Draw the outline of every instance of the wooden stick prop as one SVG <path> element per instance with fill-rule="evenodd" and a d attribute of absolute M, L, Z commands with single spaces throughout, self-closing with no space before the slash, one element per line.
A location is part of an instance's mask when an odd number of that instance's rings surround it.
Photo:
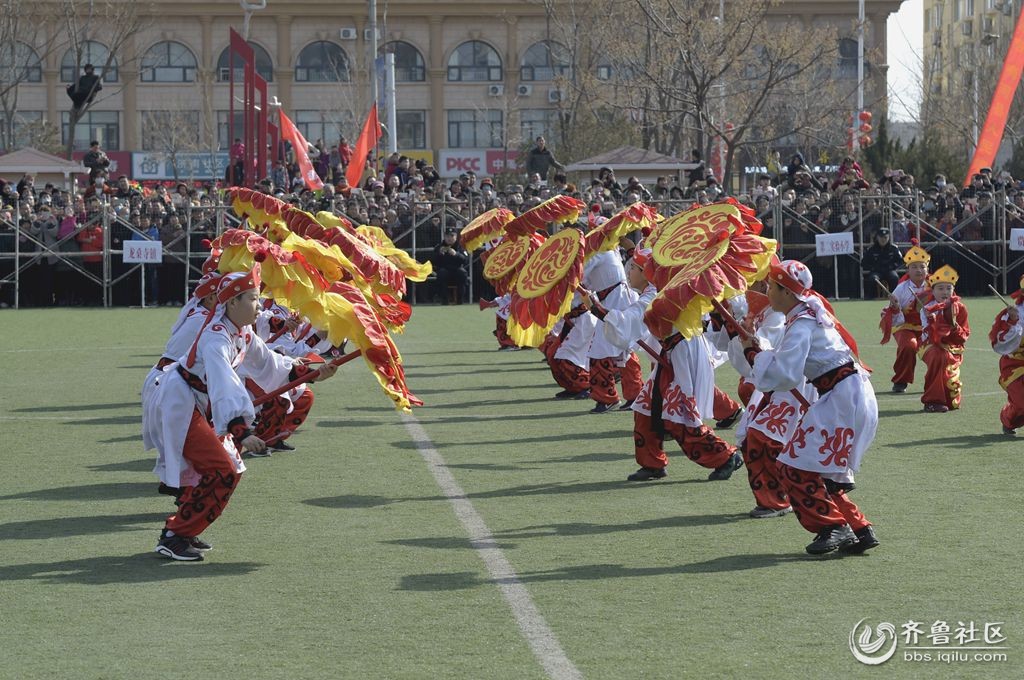
<path fill-rule="evenodd" d="M 1016 305 L 1008 301 L 990 284 L 988 284 L 988 288 L 1002 301 L 1007 308 L 1014 308 Z"/>
<path fill-rule="evenodd" d="M 669 364 L 668 360 L 662 356 L 660 352 L 655 351 L 652 347 L 642 340 L 637 340 L 637 344 L 663 367 L 668 368 Z"/>
<path fill-rule="evenodd" d="M 711 301 L 716 310 L 726 323 L 731 325 L 737 329 L 737 334 L 743 339 L 752 341 L 753 346 L 757 347 L 757 338 L 751 334 L 738 323 L 726 307 L 720 302 L 712 298 Z M 795 388 L 789 391 L 806 409 L 810 405 L 806 398 Z"/>
<path fill-rule="evenodd" d="M 310 381 L 310 374 L 292 381 L 281 387 L 258 398 L 253 401 L 254 406 L 259 406 L 296 387 L 302 384 Z M 340 366 L 353 360 L 362 354 L 361 350 L 356 350 L 326 363 L 333 366 Z"/>

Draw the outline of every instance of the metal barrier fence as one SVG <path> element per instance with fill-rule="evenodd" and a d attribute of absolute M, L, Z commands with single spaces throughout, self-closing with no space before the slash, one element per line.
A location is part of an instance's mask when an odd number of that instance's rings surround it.
<path fill-rule="evenodd" d="M 124 263 L 126 241 L 153 240 L 139 225 L 118 215 L 109 205 L 102 205 L 72 231 L 58 238 L 56 229 L 36 221 L 23 222 L 16 211 L 9 221 L 0 216 L 0 303 L 16 307 L 25 305 L 82 304 L 110 306 L 183 303 L 201 273 L 201 265 L 208 253 L 201 241 L 215 237 L 226 229 L 239 226 L 241 222 L 228 206 L 190 208 L 177 212 L 181 228 L 160 230 L 164 256 L 159 264 Z M 1024 212 L 1009 208 L 1004 195 L 997 192 L 992 203 L 951 222 L 939 218 L 915 197 L 861 195 L 853 198 L 853 210 L 827 220 L 815 219 L 797 205 L 776 200 L 759 216 L 765 224 L 764 235 L 779 240 L 781 257 L 799 259 L 809 265 L 819 290 L 837 297 L 870 297 L 877 293 L 860 264 L 877 228 L 888 227 L 897 246 L 904 250 L 913 236 L 933 255 L 933 269 L 948 262 L 962 275 L 957 289 L 965 295 L 986 294 L 988 283 L 1002 290 L 1014 287 L 1024 270 L 1024 252 L 1010 250 L 1010 228 L 1024 226 Z M 399 226 L 391 231 L 394 242 L 422 262 L 433 258 L 447 228 L 459 228 L 492 205 L 474 196 L 464 201 L 413 202 L 399 217 Z M 852 232 L 855 253 L 833 257 L 816 257 L 815 234 Z M 409 298 L 414 303 L 448 299 L 449 291 L 437 291 L 436 276 L 421 284 L 410 283 Z M 468 299 L 474 298 L 474 291 L 490 293 L 479 258 L 470 253 Z M 651 201 L 664 214 L 673 214 L 691 206 L 691 200 Z"/>

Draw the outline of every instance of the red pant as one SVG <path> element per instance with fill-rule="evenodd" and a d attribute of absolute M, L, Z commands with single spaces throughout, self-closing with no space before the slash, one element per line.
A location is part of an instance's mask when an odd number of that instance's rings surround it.
<path fill-rule="evenodd" d="M 795 515 L 802 526 L 811 533 L 816 533 L 828 527 L 847 524 L 855 531 L 871 525 L 843 490 L 833 494 L 827 491 L 824 480 L 819 473 L 802 470 L 780 463 L 778 469 L 785 489 L 789 496 Z"/>
<path fill-rule="evenodd" d="M 636 399 L 643 387 L 644 381 L 641 364 L 636 353 L 631 352 L 624 367 L 620 369 L 621 375 L 621 383 L 623 396 L 628 402 Z"/>
<path fill-rule="evenodd" d="M 713 416 L 714 420 L 722 420 L 731 416 L 742 407 L 732 399 L 729 395 L 720 389 L 716 385 L 714 389 Z"/>
<path fill-rule="evenodd" d="M 517 345 L 515 341 L 510 337 L 507 331 L 507 320 L 496 316 L 496 326 L 495 335 L 498 341 L 499 347 L 516 347 Z"/>
<path fill-rule="evenodd" d="M 783 448 L 782 444 L 771 439 L 758 430 L 748 429 L 741 450 L 746 467 L 750 486 L 758 506 L 773 509 L 781 509 L 789 506 L 790 502 L 780 477 L 777 460 L 779 454 Z"/>
<path fill-rule="evenodd" d="M 704 467 L 713 469 L 724 465 L 736 450 L 716 435 L 714 431 L 703 425 L 699 428 L 692 428 L 664 419 L 665 434 L 673 438 L 686 456 L 696 463 Z M 665 468 L 668 463 L 668 458 L 663 448 L 663 437 L 653 430 L 651 417 L 634 411 L 634 441 L 636 462 L 642 467 L 655 468 Z"/>
<path fill-rule="evenodd" d="M 923 360 L 927 368 L 925 379 L 924 390 L 921 400 L 923 404 L 943 404 L 951 409 L 959 408 L 961 397 L 960 364 L 962 363 L 962 355 L 951 353 L 943 347 L 935 345 L 929 345 L 925 351 Z"/>
<path fill-rule="evenodd" d="M 554 360 L 554 354 L 561 344 L 557 337 L 549 334 L 545 338 L 544 340 L 538 348 L 544 355 L 550 365 Z"/>
<path fill-rule="evenodd" d="M 919 348 L 919 332 L 905 329 L 894 332 L 897 348 L 895 362 L 893 366 L 894 374 L 891 383 L 903 383 L 910 384 L 914 382 L 914 378 L 917 355 Z"/>
<path fill-rule="evenodd" d="M 217 436 L 209 423 L 198 410 L 194 410 L 184 444 L 183 456 L 202 477 L 198 485 L 183 487 L 180 498 L 181 504 L 176 513 L 167 518 L 166 528 L 178 535 L 189 537 L 199 536 L 222 513 L 241 478 L 241 474 L 237 472 L 222 442 Z"/>
<path fill-rule="evenodd" d="M 619 402 L 619 396 L 616 386 L 616 378 L 619 373 L 619 369 L 616 364 L 616 358 L 590 359 L 590 382 L 591 398 L 599 404 L 612 404 Z"/>
<path fill-rule="evenodd" d="M 1000 420 L 1003 426 L 1011 429 L 1015 429 L 1024 426 L 1024 378 L 1018 378 L 1007 387 L 1007 403 L 1002 409 L 1000 413 Z"/>
<path fill-rule="evenodd" d="M 276 444 L 288 438 L 306 420 L 314 401 L 313 391 L 307 387 L 299 397 L 292 402 L 293 409 L 291 413 L 287 412 L 289 402 L 281 396 L 263 405 L 258 416 L 258 421 L 254 429 L 254 434 L 269 445 Z"/>
<path fill-rule="evenodd" d="M 589 388 L 590 384 L 590 375 L 589 371 L 578 366 L 569 360 L 561 359 L 556 359 L 552 356 L 549 362 L 552 374 L 557 384 L 567 391 L 572 392 L 580 392 Z"/>
<path fill-rule="evenodd" d="M 749 401 L 755 390 L 754 385 L 741 377 L 739 381 L 738 390 L 738 395 L 743 405 L 745 406 L 749 405 Z"/>

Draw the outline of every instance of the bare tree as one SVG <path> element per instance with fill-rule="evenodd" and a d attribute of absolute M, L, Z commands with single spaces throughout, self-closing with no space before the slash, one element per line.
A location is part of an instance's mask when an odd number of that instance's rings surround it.
<path fill-rule="evenodd" d="M 145 111 L 142 117 L 142 147 L 147 151 L 153 152 L 170 162 L 175 180 L 186 179 L 195 179 L 192 175 L 193 165 L 184 165 L 181 161 L 181 154 L 197 152 L 204 148 L 199 137 L 199 112 L 191 110 L 177 109 Z"/>
<path fill-rule="evenodd" d="M 728 180 L 734 158 L 742 152 L 756 153 L 760 147 L 803 139 L 840 147 L 845 127 L 839 120 L 849 111 L 849 100 L 857 81 L 834 78 L 839 55 L 835 29 L 814 27 L 814 40 L 806 40 L 807 28 L 796 19 L 772 13 L 779 0 L 750 0 L 728 3 L 722 18 L 720 0 L 635 0 L 631 2 L 542 0 L 561 38 L 574 46 L 574 56 L 581 68 L 577 68 L 572 86 L 590 111 L 605 108 L 618 112 L 618 122 L 631 124 L 639 133 L 642 146 L 676 156 L 693 147 L 710 151 L 713 138 L 722 139 L 726 150 L 723 179 Z"/>
<path fill-rule="evenodd" d="M 125 75 L 138 70 L 138 56 L 127 49 L 131 38 L 144 27 L 144 16 L 152 16 L 143 2 L 122 2 L 115 0 L 59 0 L 60 17 L 69 48 L 75 55 L 75 77 L 85 65 L 84 59 L 89 43 L 101 43 L 107 47 L 105 63 L 93 65 L 99 78 L 96 83 L 100 83 L 116 68 Z M 88 92 L 81 106 L 71 106 L 65 149 L 66 157 L 71 158 L 74 147 L 77 124 L 95 103 L 95 92 Z M 106 93 L 112 96 L 117 91 Z"/>

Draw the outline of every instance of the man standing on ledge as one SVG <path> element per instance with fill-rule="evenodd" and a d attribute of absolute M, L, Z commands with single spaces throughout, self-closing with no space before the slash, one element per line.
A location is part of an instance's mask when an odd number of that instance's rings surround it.
<path fill-rule="evenodd" d="M 557 161 L 550 150 L 546 146 L 546 139 L 542 136 L 536 138 L 536 146 L 529 151 L 526 160 L 526 175 L 528 177 L 535 173 L 539 174 L 542 180 L 546 183 L 550 169 L 552 166 L 559 170 L 564 170 L 565 166 Z"/>

